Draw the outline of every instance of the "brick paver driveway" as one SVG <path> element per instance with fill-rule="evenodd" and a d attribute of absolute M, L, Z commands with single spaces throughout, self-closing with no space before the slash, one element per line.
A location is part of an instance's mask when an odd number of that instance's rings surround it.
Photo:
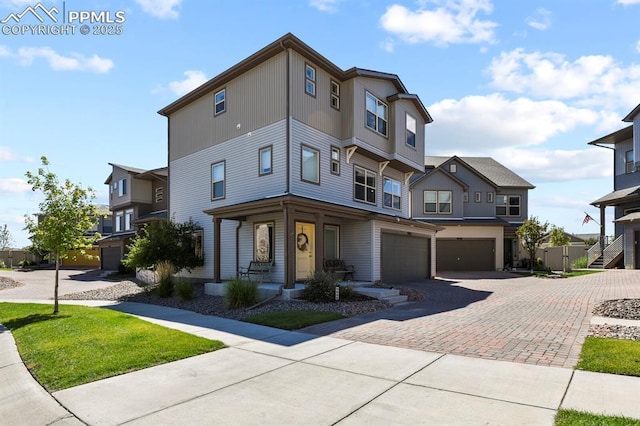
<path fill-rule="evenodd" d="M 603 300 L 623 298 L 640 298 L 640 270 L 609 270 L 601 273 L 566 279 L 545 279 L 515 276 L 509 273 L 458 273 L 444 274 L 440 279 L 406 284 L 410 286 L 423 288 L 428 294 L 425 300 L 400 306 L 384 311 L 306 328 L 304 331 L 320 335 L 327 335 L 359 341 L 444 353 L 542 365 L 573 367 L 577 362 L 581 346 L 587 333 L 593 307 Z"/>

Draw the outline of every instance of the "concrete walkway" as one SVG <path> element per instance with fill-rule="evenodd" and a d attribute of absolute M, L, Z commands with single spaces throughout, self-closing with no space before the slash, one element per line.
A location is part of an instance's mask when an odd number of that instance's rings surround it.
<path fill-rule="evenodd" d="M 91 425 L 158 424 L 297 424 L 314 425 L 387 424 L 524 425 L 552 425 L 557 408 L 563 408 L 640 418 L 637 396 L 640 392 L 640 378 L 576 371 L 566 368 L 531 365 L 400 348 L 281 330 L 160 306 L 131 303 L 93 302 L 161 325 L 226 343 L 229 348 L 56 392 L 51 397 L 34 381 L 18 357 L 11 333 L 0 328 L 0 419 L 7 424 L 61 425 L 86 423 Z"/>

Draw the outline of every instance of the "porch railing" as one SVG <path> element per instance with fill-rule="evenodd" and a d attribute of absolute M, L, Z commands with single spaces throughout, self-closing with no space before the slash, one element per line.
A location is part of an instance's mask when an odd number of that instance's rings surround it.
<path fill-rule="evenodd" d="M 602 255 L 602 252 L 601 245 L 597 243 L 588 249 L 587 254 L 587 265 L 590 265 Z"/>
<path fill-rule="evenodd" d="M 624 245 L 624 235 L 622 234 L 617 238 L 609 245 L 604 249 L 603 254 L 603 266 L 605 267 L 613 260 L 623 251 Z"/>

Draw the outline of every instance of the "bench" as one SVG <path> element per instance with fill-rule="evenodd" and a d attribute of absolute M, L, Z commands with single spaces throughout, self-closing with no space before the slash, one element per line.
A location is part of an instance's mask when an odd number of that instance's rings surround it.
<path fill-rule="evenodd" d="M 270 283 L 272 281 L 271 274 L 272 269 L 274 265 L 274 262 L 255 261 L 251 261 L 248 267 L 240 267 L 238 274 L 240 278 L 246 277 L 249 280 L 251 275 L 260 275 L 260 284 L 262 284 L 265 275 L 267 275 Z"/>
<path fill-rule="evenodd" d="M 329 273 L 333 276 L 338 279 L 347 280 L 348 276 L 352 281 L 354 278 L 355 269 L 353 265 L 346 265 L 342 259 L 326 259 L 324 262 L 324 270 Z"/>

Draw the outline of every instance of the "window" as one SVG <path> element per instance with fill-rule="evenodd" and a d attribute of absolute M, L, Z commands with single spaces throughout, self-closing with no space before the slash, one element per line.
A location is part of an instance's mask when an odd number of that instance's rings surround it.
<path fill-rule="evenodd" d="M 368 92 L 366 92 L 366 126 L 372 130 L 384 136 L 387 136 L 387 105 Z"/>
<path fill-rule="evenodd" d="M 301 153 L 301 180 L 314 183 L 320 183 L 319 168 L 319 151 L 306 146 L 302 146 Z"/>
<path fill-rule="evenodd" d="M 214 115 L 217 115 L 222 113 L 226 111 L 226 89 L 223 89 L 215 93 L 214 98 Z"/>
<path fill-rule="evenodd" d="M 452 214 L 452 191 L 434 191 L 428 190 L 424 192 L 424 213 L 439 214 Z"/>
<path fill-rule="evenodd" d="M 272 147 L 270 146 L 259 150 L 259 175 L 264 175 L 272 173 Z"/>
<path fill-rule="evenodd" d="M 115 224 L 116 232 L 120 232 L 124 230 L 124 215 L 123 211 L 117 211 L 115 217 Z"/>
<path fill-rule="evenodd" d="M 481 201 L 481 192 L 475 192 L 474 195 L 474 200 L 476 203 L 480 203 Z"/>
<path fill-rule="evenodd" d="M 339 226 L 329 225 L 325 225 L 324 230 L 324 259 L 339 259 L 340 257 L 339 230 Z"/>
<path fill-rule="evenodd" d="M 158 203 L 163 201 L 163 187 L 157 187 L 155 190 L 155 202 Z"/>
<path fill-rule="evenodd" d="M 132 228 L 132 223 L 133 219 L 134 211 L 133 209 L 129 209 L 125 211 L 124 218 L 124 229 L 127 230 L 131 230 Z"/>
<path fill-rule="evenodd" d="M 220 199 L 225 197 L 225 162 L 224 161 L 212 165 L 211 171 L 212 177 L 211 199 L 213 200 Z"/>
<path fill-rule="evenodd" d="M 521 199 L 519 195 L 496 195 L 496 216 L 520 216 Z"/>
<path fill-rule="evenodd" d="M 401 185 L 399 181 L 384 177 L 383 194 L 383 206 L 386 207 L 401 210 Z"/>
<path fill-rule="evenodd" d="M 305 63 L 305 92 L 312 96 L 316 96 L 316 69 L 311 66 Z"/>
<path fill-rule="evenodd" d="M 464 193 L 463 191 L 463 202 L 468 203 L 469 201 L 469 193 L 465 191 Z"/>
<path fill-rule="evenodd" d="M 254 235 L 255 247 L 254 260 L 262 262 L 273 262 L 274 242 L 274 223 L 260 223 L 255 225 L 255 231 Z"/>
<path fill-rule="evenodd" d="M 492 192 L 487 192 L 486 196 L 487 198 L 487 203 L 493 203 L 494 201 L 494 193 Z"/>
<path fill-rule="evenodd" d="M 376 204 L 376 174 L 373 172 L 357 166 L 354 169 L 354 199 L 372 204 Z"/>
<path fill-rule="evenodd" d="M 340 173 L 340 148 L 332 146 L 331 149 L 331 169 L 330 169 L 332 174 L 339 175 Z"/>
<path fill-rule="evenodd" d="M 122 197 L 123 196 L 127 194 L 127 180 L 126 178 L 119 180 L 118 189 L 118 196 Z"/>
<path fill-rule="evenodd" d="M 338 110 L 340 109 L 340 87 L 339 83 L 335 82 L 336 81 L 331 80 L 331 107 Z"/>
<path fill-rule="evenodd" d="M 412 147 L 416 148 L 416 119 L 410 115 L 406 113 L 406 144 Z"/>
<path fill-rule="evenodd" d="M 450 173 L 456 173 L 457 171 L 457 165 L 455 164 L 451 164 L 450 163 L 449 168 Z"/>
<path fill-rule="evenodd" d="M 199 259 L 203 259 L 204 257 L 203 240 L 203 231 L 202 229 L 198 229 L 193 231 L 192 236 L 193 240 L 194 252 L 195 256 Z"/>
<path fill-rule="evenodd" d="M 633 150 L 630 150 L 625 152 L 625 173 L 632 173 L 635 171 L 634 162 L 634 155 Z"/>

